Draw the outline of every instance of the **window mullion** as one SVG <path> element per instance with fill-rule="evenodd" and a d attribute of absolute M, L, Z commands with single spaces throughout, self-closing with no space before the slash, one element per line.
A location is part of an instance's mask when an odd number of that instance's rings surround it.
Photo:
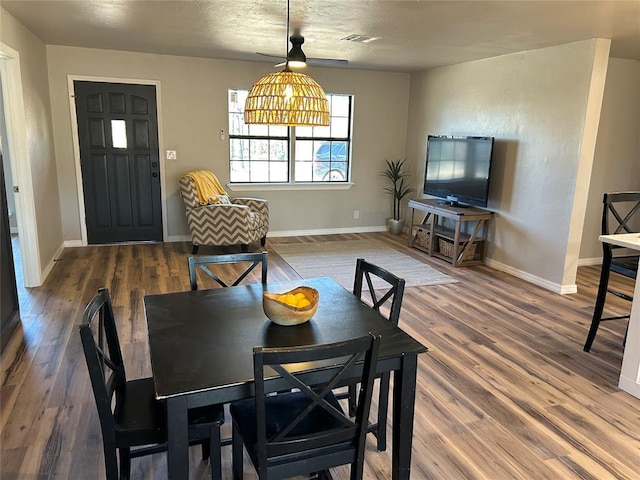
<path fill-rule="evenodd" d="M 289 127 L 288 132 L 289 130 L 289 167 L 290 183 L 295 183 L 295 169 L 296 163 L 295 161 L 296 157 L 295 152 L 295 148 L 296 136 L 295 127 Z"/>

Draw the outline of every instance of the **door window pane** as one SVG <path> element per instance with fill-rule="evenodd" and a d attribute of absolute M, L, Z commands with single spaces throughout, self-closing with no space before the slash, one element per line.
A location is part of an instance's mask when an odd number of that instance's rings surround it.
<path fill-rule="evenodd" d="M 127 149 L 126 120 L 111 120 L 112 144 L 113 148 L 118 148 Z"/>

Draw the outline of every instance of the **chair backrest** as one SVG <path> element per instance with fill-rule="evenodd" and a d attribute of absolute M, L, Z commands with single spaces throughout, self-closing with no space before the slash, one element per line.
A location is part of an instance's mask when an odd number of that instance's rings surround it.
<path fill-rule="evenodd" d="M 253 349 L 257 430 L 258 462 L 260 471 L 266 471 L 267 459 L 280 456 L 285 456 L 344 443 L 347 448 L 353 449 L 353 458 L 363 460 L 365 441 L 380 340 L 380 335 L 369 335 L 346 341 L 322 345 L 271 348 L 257 347 Z M 272 393 L 287 391 L 293 389 L 299 390 L 305 401 L 291 406 L 296 411 L 288 411 L 287 418 L 292 420 L 283 424 L 276 435 L 267 439 L 266 420 L 266 402 Z M 331 391 L 335 388 L 351 381 L 360 381 L 360 390 L 355 419 L 351 418 L 342 411 Z M 320 362 L 308 367 L 327 365 L 335 366 L 338 370 L 327 378 L 317 378 L 318 372 L 300 372 L 300 363 Z M 314 429 L 311 425 L 322 425 L 322 429 Z M 315 416 L 315 420 L 310 420 L 310 414 Z"/>
<path fill-rule="evenodd" d="M 636 191 L 605 193 L 603 197 L 602 235 L 633 233 L 638 232 L 640 228 L 640 192 Z M 608 266 L 613 271 L 630 278 L 637 278 L 638 262 L 639 256 L 636 251 L 631 254 L 619 256 L 613 256 L 613 250 L 621 247 L 602 241 L 603 255 L 603 267 Z"/>
<path fill-rule="evenodd" d="M 83 321 L 79 328 L 81 340 L 104 438 L 115 435 L 115 423 L 112 407 L 114 394 L 118 405 L 119 397 L 124 388 L 126 381 L 126 375 L 114 318 L 110 295 L 107 288 L 99 288 L 97 295 L 87 304 L 83 314 Z"/>
<path fill-rule="evenodd" d="M 633 192 L 625 192 L 605 193 L 603 197 L 603 204 L 602 227 L 601 231 L 603 235 L 615 234 L 632 233 L 637 232 L 640 225 L 640 192 L 635 191 Z"/>
<path fill-rule="evenodd" d="M 191 290 L 197 290 L 197 267 L 223 287 L 234 286 L 240 284 L 258 264 L 261 264 L 261 284 L 267 284 L 268 257 L 268 253 L 264 251 L 255 253 L 245 253 L 221 255 L 197 256 L 188 256 L 188 265 Z M 229 284 L 221 279 L 218 275 L 208 268 L 208 265 L 221 264 L 245 264 L 249 264 L 235 279 L 234 283 Z"/>
<path fill-rule="evenodd" d="M 198 198 L 195 181 L 190 177 L 185 175 L 180 178 L 179 181 L 180 192 L 186 208 L 188 210 L 200 207 L 201 206 L 198 200 Z"/>
<path fill-rule="evenodd" d="M 388 319 L 395 325 L 398 325 L 402 302 L 405 284 L 405 280 L 382 268 L 359 258 L 357 260 L 353 294 L 362 299 L 363 285 L 363 279 L 365 279 L 369 294 L 371 296 L 372 306 L 376 311 L 380 312 L 380 307 L 391 298 L 391 305 Z M 383 291 L 382 296 L 378 297 L 376 290 Z M 375 282 L 375 277 L 380 278 L 380 282 Z"/>

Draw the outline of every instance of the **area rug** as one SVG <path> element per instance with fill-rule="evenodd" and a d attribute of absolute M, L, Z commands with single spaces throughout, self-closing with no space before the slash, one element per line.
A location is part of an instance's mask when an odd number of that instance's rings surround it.
<path fill-rule="evenodd" d="M 413 286 L 458 283 L 453 277 L 440 272 L 428 265 L 398 251 L 377 240 L 348 240 L 311 243 L 281 244 L 272 245 L 273 250 L 285 260 L 302 278 L 330 276 L 350 291 L 353 287 L 355 268 L 357 258 L 362 258 L 387 270 L 406 280 L 406 286 Z M 375 288 L 384 287 L 384 282 L 380 283 L 374 283 Z"/>

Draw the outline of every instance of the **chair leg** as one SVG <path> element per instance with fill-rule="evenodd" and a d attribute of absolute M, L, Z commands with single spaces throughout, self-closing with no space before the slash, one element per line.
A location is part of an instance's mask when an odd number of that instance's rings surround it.
<path fill-rule="evenodd" d="M 603 312 L 607 293 L 608 284 L 610 273 L 609 265 L 603 262 L 600 279 L 591 325 L 586 341 L 582 351 L 589 352 L 596 335 Z"/>
<path fill-rule="evenodd" d="M 266 235 L 264 236 L 260 239 L 260 243 L 262 247 L 264 247 L 266 243 L 266 237 L 267 239 Z"/>
<path fill-rule="evenodd" d="M 104 445 L 105 470 L 106 474 L 106 480 L 118 480 L 118 463 L 116 449 L 117 448 Z"/>
<path fill-rule="evenodd" d="M 193 244 L 192 253 L 192 254 L 196 254 L 198 250 L 199 246 L 200 245 Z"/>
<path fill-rule="evenodd" d="M 209 441 L 205 441 L 201 444 L 202 456 L 202 461 L 207 461 L 210 457 L 210 443 Z"/>
<path fill-rule="evenodd" d="M 232 440 L 232 457 L 233 479 L 236 480 L 242 480 L 243 476 L 243 441 L 241 436 L 235 424 L 233 425 Z"/>
<path fill-rule="evenodd" d="M 211 427 L 209 448 L 210 454 L 210 464 L 212 480 L 221 480 L 222 477 L 221 472 L 221 450 L 220 425 L 217 424 Z"/>
<path fill-rule="evenodd" d="M 328 469 L 326 470 L 320 471 L 317 476 L 318 480 L 333 480 L 333 478 L 329 470 Z"/>
<path fill-rule="evenodd" d="M 382 376 L 379 383 L 379 397 L 378 404 L 377 427 L 375 431 L 375 435 L 377 440 L 377 447 L 378 451 L 385 451 L 387 442 L 387 421 L 389 400 L 390 378 L 389 372 L 385 372 Z"/>
<path fill-rule="evenodd" d="M 130 467 L 131 463 L 130 450 L 129 448 L 119 448 L 120 470 L 120 480 L 129 480 L 130 476 Z"/>

